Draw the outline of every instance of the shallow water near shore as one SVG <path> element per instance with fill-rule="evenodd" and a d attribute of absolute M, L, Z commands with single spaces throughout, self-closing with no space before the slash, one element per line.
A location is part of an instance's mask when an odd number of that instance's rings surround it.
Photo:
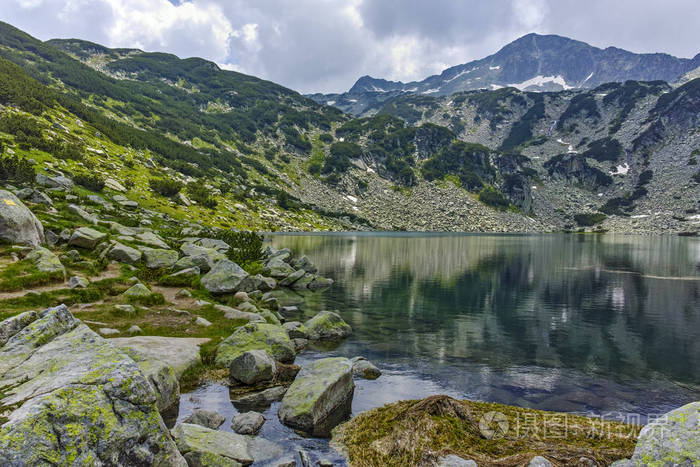
<path fill-rule="evenodd" d="M 354 329 L 353 335 L 335 348 L 309 349 L 298 355 L 297 364 L 327 356 L 366 356 L 385 373 L 376 381 L 358 380 L 353 405 L 353 415 L 397 400 L 422 398 L 434 394 L 447 394 L 458 398 L 488 401 L 546 410 L 595 415 L 630 422 L 639 422 L 700 398 L 700 239 L 684 237 L 609 235 L 466 235 L 454 234 L 346 233 L 267 236 L 275 248 L 289 247 L 295 254 L 306 254 L 318 267 L 320 273 L 337 281 L 327 292 L 304 295 L 299 314 L 288 319 L 304 319 L 323 309 L 337 310 Z M 314 451 L 313 459 L 339 460 L 325 440 L 303 439 L 278 423 L 275 404 L 264 413 L 268 420 L 260 436 L 280 443 L 288 449 L 298 446 Z M 214 385 L 198 389 L 200 403 L 227 416 L 226 430 L 235 411 L 225 388 Z M 193 406 L 185 395 L 181 407 L 180 418 L 187 416 Z"/>

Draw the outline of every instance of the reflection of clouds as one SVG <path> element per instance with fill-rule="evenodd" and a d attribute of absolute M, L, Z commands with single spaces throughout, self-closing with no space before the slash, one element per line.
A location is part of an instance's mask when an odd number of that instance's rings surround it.
<path fill-rule="evenodd" d="M 621 311 L 624 309 L 625 301 L 625 292 L 623 287 L 614 287 L 612 291 L 612 305 L 616 310 Z"/>

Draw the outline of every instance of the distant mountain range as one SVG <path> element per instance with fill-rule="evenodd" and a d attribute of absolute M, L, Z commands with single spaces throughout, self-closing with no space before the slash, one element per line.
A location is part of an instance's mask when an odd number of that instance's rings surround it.
<path fill-rule="evenodd" d="M 686 74 L 700 67 L 700 53 L 691 59 L 677 58 L 665 53 L 638 54 L 614 47 L 601 49 L 583 42 L 555 35 L 540 35 L 532 33 L 519 38 L 488 57 L 446 69 L 441 74 L 431 76 L 423 80 L 406 83 L 362 76 L 346 94 L 315 94 L 309 96 L 318 102 L 333 105 L 356 116 L 377 108 L 388 99 L 401 94 L 419 94 L 435 96 L 449 95 L 457 92 L 481 89 L 494 90 L 505 87 L 513 87 L 523 91 L 557 91 L 584 88 L 593 88 L 605 83 L 631 80 L 676 82 Z"/>

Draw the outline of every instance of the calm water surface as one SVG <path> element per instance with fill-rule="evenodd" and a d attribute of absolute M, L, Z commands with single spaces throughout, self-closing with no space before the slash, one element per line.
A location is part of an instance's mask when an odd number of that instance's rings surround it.
<path fill-rule="evenodd" d="M 275 248 L 287 247 L 312 259 L 322 274 L 337 280 L 334 286 L 323 293 L 289 297 L 289 302 L 301 302 L 300 320 L 324 309 L 337 310 L 355 331 L 351 337 L 334 349 L 309 349 L 298 356 L 297 363 L 330 355 L 367 357 L 385 373 L 377 381 L 358 381 L 353 406 L 354 414 L 393 401 L 442 393 L 461 398 L 490 401 L 547 410 L 594 414 L 616 419 L 638 413 L 644 422 L 648 415 L 658 414 L 700 398 L 700 239 L 662 236 L 511 235 L 349 234 L 268 236 Z M 308 444 L 310 448 L 326 449 L 324 457 L 336 457 L 323 443 L 294 436 L 277 422 L 275 405 L 266 412 L 268 438 Z M 200 390 L 215 393 L 221 388 L 211 387 Z M 224 407 L 232 406 L 224 394 Z"/>

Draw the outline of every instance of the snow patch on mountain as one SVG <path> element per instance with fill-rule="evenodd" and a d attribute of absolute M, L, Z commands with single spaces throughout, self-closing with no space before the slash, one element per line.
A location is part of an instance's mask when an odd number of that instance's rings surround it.
<path fill-rule="evenodd" d="M 564 90 L 573 89 L 573 86 L 568 85 L 565 80 L 561 75 L 551 76 L 547 76 L 539 75 L 532 78 L 524 81 L 520 83 L 509 84 L 510 87 L 514 87 L 522 91 L 523 91 L 530 87 L 534 86 L 541 87 L 549 83 L 557 84 L 561 86 Z"/>

